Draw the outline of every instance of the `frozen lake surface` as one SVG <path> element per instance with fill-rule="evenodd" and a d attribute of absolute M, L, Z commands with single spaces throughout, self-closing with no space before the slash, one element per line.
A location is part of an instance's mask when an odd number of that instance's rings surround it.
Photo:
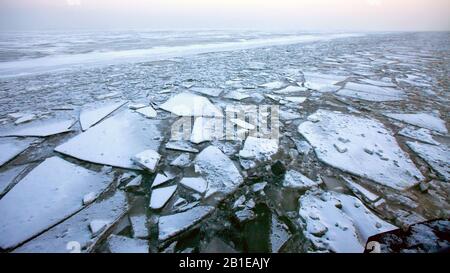
<path fill-rule="evenodd" d="M 449 93 L 450 33 L 386 33 L 354 34 L 239 32 L 223 31 L 179 32 L 123 31 L 105 32 L 81 32 L 69 33 L 48 32 L 4 33 L 0 35 L 0 209 L 0 251 L 27 252 L 363 252 L 367 238 L 375 234 L 433 219 L 450 217 L 449 154 Z M 263 116 L 234 116 L 231 120 L 233 136 L 245 136 L 240 140 L 223 140 L 212 132 L 217 121 L 240 106 L 250 106 L 271 105 L 279 108 L 279 136 L 276 140 L 249 136 Z M 192 134 L 180 140 L 175 138 L 170 129 L 181 119 L 191 120 Z"/>

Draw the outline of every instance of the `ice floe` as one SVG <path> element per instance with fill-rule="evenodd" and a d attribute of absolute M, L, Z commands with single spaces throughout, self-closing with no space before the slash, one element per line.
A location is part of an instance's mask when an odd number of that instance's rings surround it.
<path fill-rule="evenodd" d="M 201 194 L 202 194 L 206 191 L 207 187 L 207 182 L 201 177 L 184 177 L 179 183 L 189 189 L 193 190 Z"/>
<path fill-rule="evenodd" d="M 166 149 L 180 151 L 194 153 L 198 153 L 199 151 L 199 150 L 193 147 L 192 146 L 192 145 L 187 142 L 183 141 L 172 141 L 174 142 L 170 142 L 166 143 L 165 147 Z"/>
<path fill-rule="evenodd" d="M 236 91 L 237 90 L 231 90 L 233 91 L 229 91 L 224 97 L 225 98 L 234 100 L 238 100 L 239 101 L 250 97 L 251 96 L 245 93 Z"/>
<path fill-rule="evenodd" d="M 129 238 L 124 236 L 116 235 L 112 235 L 108 237 L 107 242 L 108 249 L 110 253 L 149 253 L 149 248 L 148 241 L 146 240 Z"/>
<path fill-rule="evenodd" d="M 74 124 L 73 120 L 48 119 L 47 119 L 45 120 L 39 120 L 7 130 L 0 132 L 1 137 L 9 136 L 26 137 L 47 137 L 53 135 L 64 133 L 71 131 L 70 127 Z"/>
<path fill-rule="evenodd" d="M 434 140 L 431 134 L 430 130 L 424 128 L 416 129 L 415 129 L 411 127 L 405 127 L 405 128 L 401 130 L 398 134 L 415 140 L 434 145 L 440 145 L 440 143 Z"/>
<path fill-rule="evenodd" d="M 57 157 L 47 159 L 34 169 L 0 200 L 0 214 L 2 218 L 0 225 L 0 231 L 2 235 L 0 239 L 0 248 L 5 249 L 12 248 L 36 235 L 62 220 L 70 216 L 83 208 L 83 197 L 90 192 L 101 192 L 111 183 L 111 178 L 100 173 L 93 172 L 68 162 Z"/>
<path fill-rule="evenodd" d="M 189 90 L 198 93 L 200 93 L 208 96 L 217 97 L 223 92 L 223 90 L 218 88 L 214 88 L 198 87 L 194 87 Z"/>
<path fill-rule="evenodd" d="M 110 220 L 98 219 L 94 219 L 89 223 L 89 227 L 93 237 L 95 237 L 97 236 L 104 231 L 111 225 L 111 221 Z"/>
<path fill-rule="evenodd" d="M 343 81 L 347 79 L 347 77 L 334 75 L 331 75 L 316 73 L 311 72 L 311 73 L 306 72 L 302 74 L 304 74 L 305 82 L 304 84 L 307 88 L 321 92 L 334 92 L 341 88 L 338 86 L 336 84 Z"/>
<path fill-rule="evenodd" d="M 141 167 L 151 172 L 155 172 L 157 166 L 161 158 L 161 155 L 155 151 L 151 149 L 140 152 L 133 157 L 132 156 L 132 161 L 134 162 Z"/>
<path fill-rule="evenodd" d="M 216 139 L 221 139 L 223 132 L 223 123 L 222 119 L 211 118 L 203 117 L 196 117 L 191 134 L 190 141 L 195 144 L 198 144 Z"/>
<path fill-rule="evenodd" d="M 283 182 L 283 186 L 289 188 L 300 190 L 306 190 L 319 185 L 320 183 L 312 180 L 305 176 L 301 173 L 297 171 L 293 170 L 290 170 L 286 172 Z"/>
<path fill-rule="evenodd" d="M 255 159 L 261 161 L 266 161 L 271 159 L 271 157 L 277 153 L 279 149 L 278 142 L 276 139 L 257 138 L 250 136 L 246 140 L 243 148 L 239 153 L 239 157 L 246 159 Z"/>
<path fill-rule="evenodd" d="M 287 85 L 283 82 L 279 81 L 273 81 L 275 82 L 271 82 L 264 84 L 260 85 L 261 87 L 269 89 L 280 89 Z"/>
<path fill-rule="evenodd" d="M 371 192 L 357 183 L 352 180 L 352 179 L 344 177 L 341 178 L 345 181 L 345 182 L 350 190 L 357 196 L 364 200 L 365 201 L 370 203 L 374 203 L 378 201 L 381 197 Z"/>
<path fill-rule="evenodd" d="M 279 94 L 287 94 L 291 93 L 302 92 L 307 91 L 307 88 L 299 86 L 289 86 L 283 89 L 274 91 L 274 93 Z"/>
<path fill-rule="evenodd" d="M 402 91 L 397 89 L 381 87 L 377 86 L 361 84 L 350 82 L 345 85 L 345 87 L 337 92 L 338 95 L 359 99 L 376 102 L 391 101 L 400 101 L 406 99 L 406 94 Z"/>
<path fill-rule="evenodd" d="M 157 210 L 163 208 L 169 200 L 174 194 L 177 188 L 176 184 L 175 186 L 171 186 L 163 188 L 158 188 L 153 190 L 151 195 L 150 202 L 150 208 L 153 209 Z"/>
<path fill-rule="evenodd" d="M 79 117 L 82 130 L 85 131 L 96 124 L 102 120 L 107 116 L 125 104 L 127 102 L 123 101 L 121 102 L 117 102 L 100 105 L 96 104 L 90 105 L 85 107 L 81 112 Z"/>
<path fill-rule="evenodd" d="M 147 118 L 155 118 L 157 116 L 157 112 L 154 110 L 152 106 L 148 106 L 146 107 L 137 109 L 136 112 L 142 115 Z"/>
<path fill-rule="evenodd" d="M 181 167 L 179 168 L 184 168 L 189 166 L 191 162 L 190 155 L 187 153 L 183 153 L 173 160 L 170 164 L 172 166 Z"/>
<path fill-rule="evenodd" d="M 303 232 L 306 238 L 309 239 L 318 250 L 325 250 L 340 253 L 363 253 L 366 241 L 370 236 L 398 228 L 384 221 L 375 215 L 362 204 L 357 198 L 347 195 L 331 192 L 309 192 L 300 198 L 300 207 L 299 214 L 302 220 L 305 224 L 305 228 Z"/>
<path fill-rule="evenodd" d="M 35 114 L 28 114 L 26 115 L 25 115 L 17 119 L 14 123 L 17 125 L 24 123 L 29 122 L 38 118 Z"/>
<path fill-rule="evenodd" d="M 29 166 L 27 165 L 23 165 L 21 166 L 16 166 L 9 169 L 0 173 L 0 196 L 4 194 L 11 186 L 15 181 L 18 176 Z"/>
<path fill-rule="evenodd" d="M 208 197 L 218 192 L 226 195 L 235 191 L 243 181 L 243 178 L 234 164 L 233 161 L 220 151 L 217 147 L 209 146 L 203 150 L 200 154 L 198 154 L 195 160 L 195 170 L 203 176 L 208 183 L 207 191 L 205 196 Z"/>
<path fill-rule="evenodd" d="M 24 139 L 8 138 L 6 139 L 0 139 L 0 166 L 2 166 L 13 159 L 32 145 L 34 141 L 33 139 Z"/>
<path fill-rule="evenodd" d="M 92 246 L 101 236 L 97 237 L 93 240 L 89 224 L 97 219 L 102 219 L 110 223 L 116 223 L 125 214 L 128 209 L 127 201 L 125 193 L 119 191 L 92 204 L 83 210 L 59 224 L 43 233 L 15 250 L 14 252 L 23 253 L 67 253 L 75 251 L 87 252 Z M 73 249 L 71 244 L 75 242 L 81 249 Z"/>
<path fill-rule="evenodd" d="M 450 181 L 450 152 L 447 148 L 415 142 L 407 142 L 407 145 L 425 161 L 441 176 L 446 180 L 444 181 Z"/>
<path fill-rule="evenodd" d="M 271 249 L 272 253 L 278 253 L 286 242 L 289 240 L 292 235 L 289 231 L 288 227 L 279 220 L 278 219 L 275 215 L 272 215 L 271 222 L 271 228 L 270 237 Z"/>
<path fill-rule="evenodd" d="M 198 223 L 214 211 L 214 207 L 210 206 L 199 206 L 183 212 L 171 215 L 165 216 L 160 217 L 158 225 L 159 229 L 159 235 L 158 237 L 159 241 L 165 241 L 187 230 Z"/>
<path fill-rule="evenodd" d="M 222 111 L 210 102 L 207 98 L 186 92 L 174 96 L 159 107 L 178 116 L 218 117 L 223 117 Z"/>
<path fill-rule="evenodd" d="M 158 173 L 155 178 L 153 182 L 151 187 L 153 188 L 163 184 L 173 179 L 173 177 L 169 177 L 163 174 Z"/>
<path fill-rule="evenodd" d="M 123 168 L 140 170 L 141 168 L 134 163 L 131 159 L 137 154 L 148 149 L 158 150 L 161 140 L 162 135 L 158 127 L 161 121 L 155 120 L 147 119 L 136 113 L 127 110 L 107 119 L 89 130 L 71 139 L 65 143 L 57 147 L 55 151 L 86 161 Z"/>
<path fill-rule="evenodd" d="M 400 149 L 395 139 L 387 129 L 379 122 L 375 120 L 334 112 L 323 110 L 319 110 L 308 118 L 309 121 L 302 123 L 299 127 L 299 131 L 311 144 L 314 148 L 317 155 L 320 160 L 334 167 L 350 173 L 356 175 L 364 177 L 386 186 L 401 190 L 409 188 L 419 183 L 424 178 L 406 153 Z"/>
<path fill-rule="evenodd" d="M 391 113 L 384 114 L 388 117 L 413 125 L 435 131 L 441 133 L 447 134 L 448 132 L 445 121 L 444 121 L 438 117 L 434 116 L 430 114 L 422 113 L 411 114 Z"/>

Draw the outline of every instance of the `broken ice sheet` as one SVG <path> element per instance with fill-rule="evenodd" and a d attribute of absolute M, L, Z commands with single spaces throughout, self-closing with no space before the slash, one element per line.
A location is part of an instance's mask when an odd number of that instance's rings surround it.
<path fill-rule="evenodd" d="M 83 210 L 28 242 L 13 251 L 21 253 L 68 253 L 73 251 L 71 242 L 76 242 L 80 244 L 82 253 L 86 251 L 102 236 L 97 237 L 93 241 L 89 224 L 96 219 L 105 219 L 111 223 L 116 223 L 125 214 L 128 209 L 126 195 L 121 191 L 116 191 L 113 195 L 103 198 L 92 204 Z"/>
<path fill-rule="evenodd" d="M 440 133 L 447 134 L 448 132 L 445 121 L 433 115 L 424 113 L 409 114 L 405 114 L 385 113 L 386 116 L 406 123 L 438 132 Z"/>
<path fill-rule="evenodd" d="M 78 166 L 56 157 L 47 159 L 34 169 L 0 200 L 0 213 L 2 220 L 0 224 L 0 248 L 7 249 L 14 247 L 82 209 L 83 205 L 83 197 L 90 192 L 101 192 L 111 183 L 111 178 L 101 173 L 96 173 Z"/>
<path fill-rule="evenodd" d="M 152 184 L 151 188 L 153 188 L 163 184 L 173 179 L 173 177 L 169 177 L 163 174 L 158 173 L 155 178 Z"/>
<path fill-rule="evenodd" d="M 211 118 L 199 117 L 195 119 L 190 139 L 191 143 L 198 144 L 216 139 L 221 139 L 223 132 L 223 119 Z"/>
<path fill-rule="evenodd" d="M 34 139 L 24 139 L 10 138 L 6 138 L 4 139 L 0 139 L 0 166 L 2 166 L 13 159 L 32 145 L 34 141 Z"/>
<path fill-rule="evenodd" d="M 149 245 L 147 240 L 129 238 L 124 236 L 116 235 L 112 235 L 108 237 L 107 242 L 108 249 L 110 253 L 149 253 Z"/>
<path fill-rule="evenodd" d="M 299 127 L 299 131 L 309 142 L 313 146 L 318 157 L 321 161 L 334 167 L 358 176 L 373 180 L 374 182 L 400 190 L 402 190 L 412 187 L 425 178 L 422 175 L 405 152 L 400 149 L 395 139 L 385 127 L 383 124 L 375 120 L 334 112 L 323 110 L 319 110 L 308 118 L 309 121 L 302 123 Z M 341 148 L 341 151 L 336 150 L 336 145 Z"/>
<path fill-rule="evenodd" d="M 447 181 L 450 181 L 450 151 L 445 147 L 434 146 L 434 145 L 423 144 L 416 142 L 407 142 L 407 145 L 416 153 L 426 162 L 430 165 L 433 170 L 434 170 Z"/>
<path fill-rule="evenodd" d="M 157 166 L 161 158 L 160 154 L 159 154 L 155 151 L 151 149 L 140 152 L 131 159 L 136 163 L 134 164 L 136 164 L 145 169 L 151 172 L 155 172 Z"/>
<path fill-rule="evenodd" d="M 369 237 L 373 235 L 392 230 L 398 228 L 379 218 L 364 206 L 357 198 L 347 195 L 331 192 L 316 191 L 318 192 L 309 192 L 301 197 L 299 201 L 300 205 L 299 215 L 306 226 L 303 232 L 306 238 L 309 239 L 318 250 L 325 250 L 340 253 L 362 253 L 366 242 Z"/>
<path fill-rule="evenodd" d="M 203 176 L 208 183 L 208 185 L 205 197 L 207 198 L 216 193 L 221 193 L 226 195 L 235 191 L 243 181 L 243 178 L 234 164 L 234 162 L 224 154 L 216 146 L 209 146 L 202 151 L 195 159 L 195 171 Z"/>
<path fill-rule="evenodd" d="M 198 223 L 214 211 L 214 207 L 210 206 L 200 206 L 191 209 L 187 211 L 171 215 L 164 216 L 160 216 L 158 225 L 159 229 L 159 233 L 158 237 L 159 241 L 165 241 L 187 230 Z"/>
<path fill-rule="evenodd" d="M 4 194 L 17 178 L 29 165 L 24 165 L 20 166 L 15 166 L 7 170 L 0 173 L 0 196 Z"/>
<path fill-rule="evenodd" d="M 198 153 L 200 151 L 197 149 L 192 147 L 188 142 L 182 141 L 172 141 L 174 142 L 170 142 L 166 143 L 165 148 L 171 150 L 181 151 L 194 153 Z"/>
<path fill-rule="evenodd" d="M 334 75 L 315 73 L 311 72 L 311 73 L 306 72 L 302 74 L 304 74 L 305 82 L 305 87 L 314 90 L 321 92 L 333 92 L 337 91 L 340 87 L 335 85 L 338 83 L 343 81 L 347 79 L 347 77 Z"/>
<path fill-rule="evenodd" d="M 183 153 L 173 160 L 170 164 L 172 166 L 181 167 L 179 168 L 184 168 L 189 166 L 191 162 L 190 155 L 187 153 Z"/>
<path fill-rule="evenodd" d="M 207 187 L 207 182 L 201 177 L 185 177 L 180 181 L 180 185 L 181 184 L 187 188 L 195 191 L 201 194 L 202 194 L 206 191 Z"/>
<path fill-rule="evenodd" d="M 47 119 L 45 120 L 38 120 L 31 123 L 26 123 L 28 124 L 18 126 L 11 129 L 0 132 L 0 136 L 3 137 L 13 136 L 20 137 L 45 137 L 58 134 L 65 133 L 71 131 L 70 127 L 74 124 L 74 120 Z"/>
<path fill-rule="evenodd" d="M 283 246 L 290 238 L 292 236 L 287 226 L 280 221 L 275 215 L 272 215 L 271 224 L 270 240 L 272 253 L 278 253 Z"/>
<path fill-rule="evenodd" d="M 261 87 L 269 89 L 280 89 L 287 85 L 283 82 L 279 81 L 273 81 L 275 82 L 271 82 L 260 85 Z"/>
<path fill-rule="evenodd" d="M 141 197 L 139 197 L 134 203 L 132 208 L 129 213 L 129 219 L 132 227 L 133 235 L 134 238 L 143 239 L 145 239 L 149 237 L 149 231 L 147 227 L 146 201 L 146 199 Z"/>
<path fill-rule="evenodd" d="M 380 199 L 381 197 L 371 192 L 357 183 L 352 180 L 352 179 L 341 176 L 349 188 L 353 193 L 367 202 L 374 203 Z"/>
<path fill-rule="evenodd" d="M 285 88 L 280 90 L 273 91 L 274 93 L 279 94 L 286 94 L 298 92 L 302 92 L 307 91 L 307 88 L 299 86 L 289 86 Z"/>
<path fill-rule="evenodd" d="M 359 99 L 376 102 L 391 101 L 398 101 L 406 99 L 406 94 L 402 91 L 397 89 L 381 87 L 377 86 L 360 84 L 350 82 L 345 85 L 345 87 L 336 93 L 339 95 Z"/>
<path fill-rule="evenodd" d="M 150 208 L 156 210 L 163 208 L 169 200 L 174 194 L 177 188 L 176 184 L 175 186 L 173 186 L 162 188 L 154 189 L 152 192 L 150 200 Z"/>
<path fill-rule="evenodd" d="M 305 97 L 284 97 L 284 100 L 288 100 L 287 101 L 300 104 L 306 101 L 307 98 Z"/>
<path fill-rule="evenodd" d="M 157 117 L 157 112 L 150 106 L 146 106 L 148 107 L 141 108 L 136 110 L 136 112 L 142 115 L 147 118 L 153 118 Z"/>
<path fill-rule="evenodd" d="M 97 104 L 97 103 L 84 106 L 80 114 L 80 122 L 82 130 L 85 131 L 99 122 L 107 116 L 119 108 L 127 102 L 123 101 L 121 102 L 115 102 L 111 103 L 111 102 L 103 104 Z"/>
<path fill-rule="evenodd" d="M 434 145 L 440 145 L 440 143 L 434 140 L 431 134 L 430 130 L 424 128 L 416 129 L 415 129 L 411 127 L 407 127 L 403 129 L 397 134 L 416 140 L 426 143 Z"/>
<path fill-rule="evenodd" d="M 283 187 L 285 187 L 300 190 L 304 190 L 309 189 L 317 186 L 321 183 L 313 181 L 299 172 L 294 170 L 290 170 L 286 172 L 283 182 Z"/>
<path fill-rule="evenodd" d="M 223 97 L 225 98 L 234 100 L 238 100 L 239 101 L 250 97 L 251 96 L 245 93 L 234 90 L 230 91 Z"/>
<path fill-rule="evenodd" d="M 160 121 L 156 120 L 147 119 L 129 110 L 126 110 L 109 118 L 85 132 L 56 147 L 55 151 L 67 155 L 83 160 L 95 163 L 123 168 L 139 170 L 142 168 L 135 164 L 131 159 L 137 154 L 148 149 L 158 150 L 161 141 L 162 135 L 159 129 Z"/>
<path fill-rule="evenodd" d="M 243 149 L 239 152 L 239 156 L 245 159 L 254 159 L 262 161 L 270 160 L 272 156 L 276 154 L 279 150 L 278 141 L 275 139 L 258 138 L 250 136 L 245 141 Z"/>
<path fill-rule="evenodd" d="M 194 87 L 189 90 L 198 93 L 200 93 L 208 96 L 217 97 L 221 94 L 223 90 L 218 88 L 214 88 L 200 87 Z"/>
<path fill-rule="evenodd" d="M 163 104 L 159 107 L 164 110 L 172 113 L 178 116 L 182 116 L 215 117 L 223 117 L 222 111 L 210 102 L 207 98 L 190 93 L 184 92 L 185 93 L 178 94 L 168 100 Z"/>

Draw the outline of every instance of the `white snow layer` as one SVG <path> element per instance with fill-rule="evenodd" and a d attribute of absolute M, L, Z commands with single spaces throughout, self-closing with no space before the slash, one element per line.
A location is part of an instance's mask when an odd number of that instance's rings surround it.
<path fill-rule="evenodd" d="M 254 159 L 262 161 L 270 160 L 272 156 L 276 154 L 279 150 L 278 141 L 275 139 L 258 138 L 250 136 L 245 141 L 243 149 L 239 152 L 239 156 L 245 159 Z"/>
<path fill-rule="evenodd" d="M 81 111 L 80 116 L 80 122 L 82 130 L 85 131 L 96 124 L 110 114 L 119 108 L 127 102 L 121 101 L 123 102 L 117 102 L 99 105 L 96 104 L 87 106 Z"/>
<path fill-rule="evenodd" d="M 102 192 L 109 184 L 111 179 L 103 174 L 94 172 L 83 168 L 56 157 L 47 159 L 34 169 L 0 200 L 0 214 L 2 218 L 0 225 L 0 248 L 5 249 L 14 247 L 28 239 L 36 235 L 81 209 L 83 205 L 83 197 L 90 192 Z"/>
<path fill-rule="evenodd" d="M 163 208 L 176 191 L 177 187 L 176 185 L 172 186 L 163 188 L 154 189 L 152 192 L 150 200 L 150 208 L 153 209 L 157 210 Z"/>
<path fill-rule="evenodd" d="M 319 192 L 309 192 L 300 198 L 300 207 L 299 214 L 302 220 L 305 224 L 304 234 L 313 244 L 319 250 L 323 250 L 340 253 L 362 253 L 367 240 L 371 236 L 395 229 L 396 227 L 380 219 L 364 206 L 357 198 L 347 195 L 331 192 L 317 191 Z"/>
<path fill-rule="evenodd" d="M 160 108 L 167 111 L 179 116 L 219 117 L 223 117 L 223 112 L 210 102 L 207 98 L 186 92 L 178 94 L 171 98 L 166 102 L 160 106 Z"/>
<path fill-rule="evenodd" d="M 441 119 L 432 115 L 424 113 L 410 114 L 401 114 L 387 113 L 385 115 L 391 118 L 413 125 L 431 130 L 441 133 L 447 134 L 448 132 L 445 122 Z"/>
<path fill-rule="evenodd" d="M 311 144 L 314 148 L 317 155 L 320 160 L 334 167 L 358 176 L 370 179 L 377 183 L 397 189 L 402 190 L 412 187 L 424 179 L 423 175 L 419 171 L 405 152 L 400 149 L 395 139 L 387 129 L 379 122 L 375 120 L 334 112 L 324 110 L 320 110 L 308 118 L 309 121 L 305 122 L 299 126 L 299 131 Z"/>
<path fill-rule="evenodd" d="M 209 146 L 203 150 L 200 154 L 198 154 L 195 160 L 195 168 L 196 172 L 201 174 L 205 178 L 208 183 L 206 194 L 206 198 L 217 192 L 222 193 L 226 195 L 235 191 L 243 181 L 243 178 L 234 164 L 233 161 L 224 154 L 216 146 Z"/>
<path fill-rule="evenodd" d="M 57 147 L 55 151 L 83 160 L 95 163 L 123 168 L 140 170 L 142 168 L 133 163 L 132 159 L 136 154 L 149 149 L 158 150 L 161 142 L 162 135 L 158 127 L 160 121 L 147 119 L 129 110 L 127 110 L 107 119 L 89 130 L 71 139 L 67 142 Z"/>
<path fill-rule="evenodd" d="M 158 237 L 159 241 L 164 241 L 172 237 L 177 235 L 182 232 L 187 230 L 198 223 L 207 216 L 214 211 L 214 207 L 210 206 L 200 206 L 191 209 L 187 211 L 171 215 L 165 216 L 160 217 L 158 225 L 159 229 L 159 235 Z"/>

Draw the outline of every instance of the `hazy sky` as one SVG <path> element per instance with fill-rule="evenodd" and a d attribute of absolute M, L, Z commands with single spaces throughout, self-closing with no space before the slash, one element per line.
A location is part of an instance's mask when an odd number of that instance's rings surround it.
<path fill-rule="evenodd" d="M 427 30 L 450 30 L 450 0 L 0 0 L 0 30 L 69 29 L 77 29 L 90 28 L 94 29 L 115 28 L 188 29 L 204 28 L 209 29 L 216 28 L 283 29 L 291 30 L 352 31 Z"/>

